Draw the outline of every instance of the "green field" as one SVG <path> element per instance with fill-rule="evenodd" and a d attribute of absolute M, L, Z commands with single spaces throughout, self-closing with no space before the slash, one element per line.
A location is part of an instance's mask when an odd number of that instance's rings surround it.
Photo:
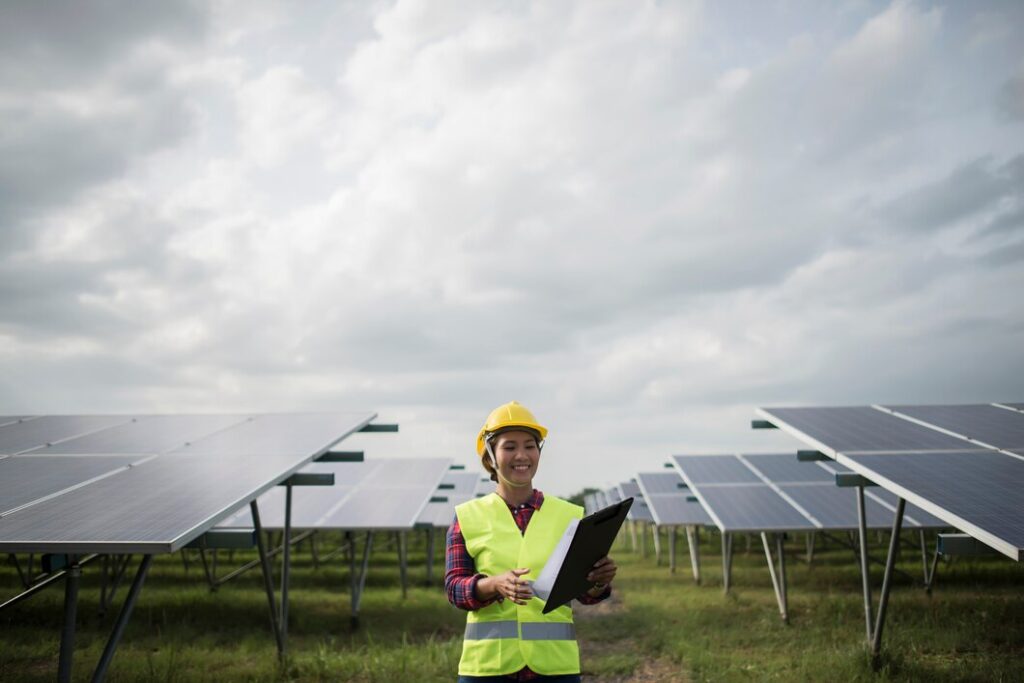
<path fill-rule="evenodd" d="M 717 536 L 703 540 L 703 586 L 694 585 L 683 543 L 676 574 L 656 565 L 651 551 L 644 559 L 621 543 L 614 555 L 621 568 L 613 599 L 597 607 L 577 607 L 584 675 L 594 681 L 731 680 L 1024 681 L 1024 567 L 998 558 L 942 564 L 932 597 L 903 577 L 896 577 L 885 634 L 885 652 L 876 672 L 865 653 L 860 576 L 851 550 L 834 544 L 818 549 L 811 567 L 803 559 L 803 538 L 793 537 L 787 545 L 791 624 L 781 624 L 760 545 L 737 541 L 731 594 L 722 593 Z M 347 562 L 340 556 L 315 569 L 305 544 L 293 556 L 289 657 L 279 664 L 270 630 L 266 599 L 259 574 L 253 571 L 211 593 L 195 560 L 186 572 L 179 555 L 157 557 L 109 673 L 109 681 L 337 681 L 454 680 L 465 617 L 446 602 L 441 585 L 442 565 L 438 562 L 433 586 L 424 586 L 424 547 L 419 537 L 411 545 L 410 591 L 402 599 L 394 546 L 374 552 L 358 630 L 350 626 Z M 64 588 L 60 583 L 0 614 L 0 681 L 52 681 L 55 677 Z M 99 616 L 99 563 L 84 568 L 78 620 L 75 680 L 89 680 L 126 589 L 122 586 L 113 609 L 104 617 Z M 21 589 L 13 564 L 0 561 L 0 599 L 6 600 Z M 899 567 L 916 578 L 921 574 L 921 555 L 906 551 Z M 884 557 L 884 544 L 873 534 L 875 557 Z M 321 548 L 341 542 L 337 536 L 322 537 Z M 873 578 L 877 596 L 882 571 L 876 567 Z M 255 554 L 235 552 L 235 565 Z"/>

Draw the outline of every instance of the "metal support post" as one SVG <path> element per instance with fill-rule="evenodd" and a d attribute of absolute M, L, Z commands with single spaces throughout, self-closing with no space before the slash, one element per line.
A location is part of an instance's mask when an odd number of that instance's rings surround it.
<path fill-rule="evenodd" d="M 269 605 L 272 628 L 278 650 L 279 656 L 283 656 L 285 651 L 283 638 L 278 621 L 278 612 L 273 592 L 272 569 L 266 551 L 257 500 L 253 499 L 250 503 L 251 515 L 253 519 L 258 552 L 264 580 L 264 585 Z"/>
<path fill-rule="evenodd" d="M 925 532 L 922 528 L 919 532 L 919 535 L 923 572 L 925 586 L 927 591 L 930 582 L 929 577 L 928 565 L 927 546 Z"/>
<path fill-rule="evenodd" d="M 317 540 L 317 534 L 314 532 L 309 536 L 311 557 L 314 570 L 319 569 L 319 564 L 320 560 L 318 551 Z"/>
<path fill-rule="evenodd" d="M 202 566 L 209 586 L 211 591 L 215 592 L 219 585 L 215 575 L 215 569 L 211 570 L 209 561 L 208 563 L 205 547 L 199 547 L 199 553 Z"/>
<path fill-rule="evenodd" d="M 426 552 L 426 584 L 428 585 L 432 584 L 432 579 L 434 559 L 434 529 L 432 527 L 425 530 Z"/>
<path fill-rule="evenodd" d="M 287 646 L 288 620 L 290 565 L 292 540 L 291 535 L 291 519 L 293 486 L 289 478 L 285 488 L 285 525 L 283 535 L 282 569 L 281 580 L 280 627 L 282 635 L 282 641 L 285 647 Z"/>
<path fill-rule="evenodd" d="M 15 567 L 23 588 L 28 588 L 31 584 L 31 573 L 26 574 L 23 570 L 16 554 L 12 553 L 8 555 Z"/>
<path fill-rule="evenodd" d="M 732 546 L 733 537 L 730 533 L 722 532 L 722 550 L 723 572 L 723 588 L 725 593 L 729 593 L 731 582 Z"/>
<path fill-rule="evenodd" d="M 775 562 L 772 556 L 771 547 L 768 539 L 767 532 L 761 532 L 761 538 L 770 574 L 780 613 L 784 622 L 788 624 L 788 619 L 787 606 L 783 598 L 783 592 L 776 574 Z"/>
<path fill-rule="evenodd" d="M 871 649 L 872 657 L 877 658 L 880 652 L 882 635 L 889 596 L 891 588 L 892 571 L 897 557 L 899 546 L 899 541 L 905 506 L 905 499 L 899 497 L 893 524 L 888 556 L 883 580 L 882 591 L 878 608 L 877 618 L 873 634 Z"/>
<path fill-rule="evenodd" d="M 71 558 L 72 562 L 67 572 L 65 582 L 64 617 L 59 654 L 58 669 L 58 679 L 59 683 L 65 683 L 71 681 L 71 674 L 76 626 L 78 590 L 81 573 L 81 568 L 77 563 L 76 558 Z"/>
<path fill-rule="evenodd" d="M 660 532 L 660 528 L 656 525 L 652 525 L 653 536 L 653 540 L 655 551 L 655 565 L 660 566 L 661 555 Z"/>
<path fill-rule="evenodd" d="M 183 548 L 180 552 L 181 557 L 184 571 L 187 574 L 190 567 L 188 556 L 188 550 Z"/>
<path fill-rule="evenodd" d="M 812 564 L 814 555 L 817 532 L 809 532 L 807 536 L 807 551 L 806 560 L 809 567 Z"/>
<path fill-rule="evenodd" d="M 397 532 L 397 550 L 399 558 L 400 581 L 401 585 L 403 599 L 407 598 L 407 557 L 406 532 Z"/>
<path fill-rule="evenodd" d="M 870 580 L 868 565 L 867 535 L 864 496 L 864 489 L 861 485 L 856 490 L 858 521 L 859 549 L 859 555 L 862 578 L 862 587 L 866 629 L 866 639 L 869 644 L 872 639 L 872 605 Z"/>
<path fill-rule="evenodd" d="M 786 615 L 786 620 L 788 624 L 788 590 L 784 540 L 785 542 L 785 533 L 780 533 L 776 535 L 776 544 L 778 556 L 780 584 L 783 604 Z"/>
<path fill-rule="evenodd" d="M 669 563 L 670 573 L 675 573 L 676 565 L 676 526 L 668 527 L 669 553 Z"/>
<path fill-rule="evenodd" d="M 699 544 L 699 538 L 697 528 L 693 526 L 687 526 L 686 530 L 688 546 L 691 562 L 691 567 L 695 583 L 699 585 L 701 582 L 700 563 Z"/>
<path fill-rule="evenodd" d="M 354 536 L 352 538 L 350 560 L 352 597 L 351 602 L 351 623 L 353 628 L 357 628 L 359 624 L 358 613 L 362 595 L 365 585 L 373 539 L 373 531 L 367 531 L 365 539 L 361 569 L 357 579 L 355 561 L 356 552 Z"/>
<path fill-rule="evenodd" d="M 112 633 L 106 645 L 96 668 L 92 679 L 93 683 L 100 683 L 105 676 L 138 598 L 143 584 L 152 562 L 152 555 L 144 555 L 117 619 Z"/>
<path fill-rule="evenodd" d="M 634 521 L 629 522 L 631 545 L 631 552 L 636 553 L 637 549 L 637 539 L 636 526 L 638 522 Z"/>
<path fill-rule="evenodd" d="M 646 548 L 646 532 L 642 525 L 645 523 L 640 522 L 641 526 L 641 530 L 639 536 L 641 556 L 642 559 L 646 559 L 647 555 Z"/>

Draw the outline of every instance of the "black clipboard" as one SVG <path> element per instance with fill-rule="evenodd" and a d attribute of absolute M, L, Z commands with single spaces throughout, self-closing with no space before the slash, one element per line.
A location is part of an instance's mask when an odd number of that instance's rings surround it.
<path fill-rule="evenodd" d="M 620 502 L 596 512 L 580 520 L 568 550 L 553 584 L 542 613 L 546 614 L 568 603 L 593 587 L 594 583 L 585 578 L 597 561 L 608 554 L 632 504 L 634 499 L 630 497 Z"/>

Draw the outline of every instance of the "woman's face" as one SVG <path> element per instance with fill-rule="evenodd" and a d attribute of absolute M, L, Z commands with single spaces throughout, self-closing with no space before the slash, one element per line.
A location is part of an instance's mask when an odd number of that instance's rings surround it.
<path fill-rule="evenodd" d="M 524 431 L 508 431 L 501 434 L 496 438 L 493 448 L 497 463 L 497 468 L 501 477 L 515 484 L 527 484 L 531 482 L 539 464 L 540 450 L 534 435 Z"/>

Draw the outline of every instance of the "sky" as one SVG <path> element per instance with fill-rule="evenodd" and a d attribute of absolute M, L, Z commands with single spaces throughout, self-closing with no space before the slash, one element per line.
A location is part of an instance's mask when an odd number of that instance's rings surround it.
<path fill-rule="evenodd" d="M 1024 401 L 1024 4 L 1017 2 L 486 2 L 55 1 L 3 3 L 0 12 L 0 414 L 326 411 L 372 410 L 401 433 L 358 435 L 345 443 L 375 457 L 448 457 L 475 468 L 475 436 L 491 408 L 514 399 L 528 406 L 550 430 L 536 484 L 564 496 L 587 486 L 606 487 L 662 465 L 670 454 L 794 450 L 794 439 L 749 428 L 755 406 Z"/>

